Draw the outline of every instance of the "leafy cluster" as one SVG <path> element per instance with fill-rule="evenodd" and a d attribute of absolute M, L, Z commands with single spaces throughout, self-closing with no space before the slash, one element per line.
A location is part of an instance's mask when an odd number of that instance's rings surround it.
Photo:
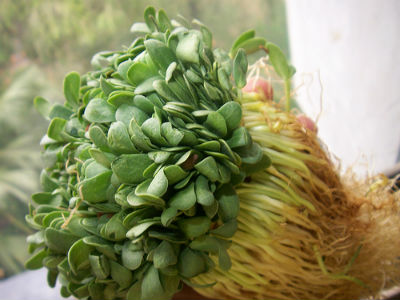
<path fill-rule="evenodd" d="M 189 283 L 190 278 L 216 267 L 211 257 L 218 257 L 218 266 L 227 271 L 231 265 L 227 249 L 230 244 L 229 239 L 236 231 L 239 202 L 233 186 L 244 180 L 246 176 L 269 165 L 271 161 L 252 140 L 246 129 L 240 125 L 242 113 L 240 105 L 234 101 L 238 88 L 244 87 L 246 81 L 247 61 L 245 51 L 238 50 L 233 61 L 225 52 L 219 49 L 212 50 L 212 34 L 201 22 L 195 22 L 200 29 L 191 29 L 186 20 L 170 21 L 164 12 L 150 7 L 145 10 L 145 23 L 135 23 L 131 30 L 140 35 L 123 51 L 103 52 L 95 55 L 92 61 L 95 70 L 81 77 L 75 72 L 68 74 L 64 81 L 65 104 L 52 106 L 40 96 L 35 99 L 36 109 L 51 120 L 46 137 L 42 139 L 45 168 L 40 176 L 43 192 L 32 195 L 34 205 L 26 219 L 31 226 L 39 231 L 28 238 L 33 256 L 27 263 L 27 267 L 33 269 L 44 266 L 49 269 L 48 282 L 52 287 L 59 276 L 62 295 L 88 299 L 168 299 L 181 288 L 182 281 Z M 237 87 L 232 87 L 231 76 Z"/>

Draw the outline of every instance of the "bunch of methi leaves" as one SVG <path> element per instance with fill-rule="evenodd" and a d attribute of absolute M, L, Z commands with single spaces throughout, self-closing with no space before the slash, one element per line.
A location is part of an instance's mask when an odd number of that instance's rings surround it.
<path fill-rule="evenodd" d="M 150 6 L 144 13 L 145 23 L 135 23 L 131 30 L 139 36 L 125 50 L 97 53 L 91 62 L 96 70 L 81 76 L 74 72 L 68 74 L 64 81 L 65 105 L 52 105 L 40 96 L 35 99 L 35 106 L 40 113 L 51 121 L 46 136 L 42 139 L 44 168 L 41 175 L 42 192 L 33 195 L 31 208 L 26 220 L 37 232 L 28 238 L 30 252 L 35 253 L 26 264 L 28 269 L 48 268 L 48 282 L 52 287 L 59 278 L 62 295 L 86 299 L 168 299 L 181 288 L 183 282 L 190 284 L 190 279 L 215 268 L 228 270 L 231 264 L 227 249 L 236 230 L 239 201 L 233 186 L 242 182 L 250 173 L 267 168 L 271 161 L 252 140 L 247 130 L 241 126 L 242 109 L 234 100 L 246 82 L 247 62 L 245 49 L 234 50 L 234 59 L 220 49 L 212 50 L 212 36 L 209 30 L 198 21 L 193 22 L 197 29 L 192 29 L 186 20 L 170 21 L 163 10 L 157 11 Z M 217 266 L 211 256 L 216 256 Z"/>

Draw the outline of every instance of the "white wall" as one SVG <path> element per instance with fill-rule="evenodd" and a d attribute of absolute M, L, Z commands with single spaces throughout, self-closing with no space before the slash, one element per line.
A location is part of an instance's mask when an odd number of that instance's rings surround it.
<path fill-rule="evenodd" d="M 327 145 L 330 151 L 341 159 L 343 168 L 359 163 L 364 164 L 355 168 L 361 175 L 368 169 L 373 173 L 382 171 L 393 166 L 398 156 L 400 144 L 400 0 L 287 0 L 287 11 L 291 57 L 292 62 L 297 69 L 296 86 L 305 78 L 309 87 L 300 89 L 298 99 L 304 111 L 315 119 L 320 111 L 320 85 L 318 77 L 319 72 L 323 88 L 321 117 L 318 124 L 320 137 Z M 310 84 L 310 76 L 306 73 L 312 73 L 314 81 Z"/>

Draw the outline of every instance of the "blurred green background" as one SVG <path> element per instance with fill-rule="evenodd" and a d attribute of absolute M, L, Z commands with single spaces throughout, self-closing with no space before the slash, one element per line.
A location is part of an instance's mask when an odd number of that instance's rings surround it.
<path fill-rule="evenodd" d="M 207 25 L 213 33 L 215 46 L 229 49 L 234 40 L 241 32 L 254 28 L 258 34 L 277 44 L 288 54 L 288 47 L 286 21 L 284 0 L 254 0 L 250 1 L 228 0 L 176 0 L 172 1 L 116 0 L 0 0 L 0 175 L 0 279 L 23 271 L 23 263 L 28 256 L 25 240 L 31 229 L 25 225 L 24 216 L 28 211 L 31 193 L 39 190 L 39 174 L 41 166 L 39 142 L 48 125 L 33 108 L 33 97 L 40 95 L 53 102 L 62 102 L 62 83 L 64 75 L 72 70 L 84 73 L 90 69 L 90 60 L 94 53 L 103 50 L 113 50 L 129 44 L 133 38 L 129 31 L 132 22 L 143 21 L 143 12 L 146 6 L 153 5 L 157 8 L 163 8 L 172 19 L 179 13 L 189 19 L 197 18 Z"/>

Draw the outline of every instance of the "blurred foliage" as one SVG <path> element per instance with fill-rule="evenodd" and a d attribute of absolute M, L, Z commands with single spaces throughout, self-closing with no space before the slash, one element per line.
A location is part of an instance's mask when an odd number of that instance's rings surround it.
<path fill-rule="evenodd" d="M 149 5 L 164 9 L 171 17 L 181 14 L 188 19 L 198 18 L 213 31 L 215 46 L 229 49 L 236 36 L 253 27 L 258 34 L 279 45 L 287 54 L 288 46 L 284 0 L 254 0 L 250 2 L 235 0 L 177 0 L 171 1 L 161 0 L 0 0 L 0 125 L 2 129 L 0 133 L 0 279 L 4 270 L 6 276 L 22 271 L 24 259 L 27 255 L 25 237 L 29 230 L 24 223 L 24 216 L 27 211 L 31 192 L 38 191 L 39 171 L 41 167 L 39 142 L 47 126 L 38 113 L 33 110 L 32 99 L 39 94 L 53 102 L 62 100 L 62 81 L 65 74 L 73 69 L 84 74 L 89 69 L 91 56 L 98 51 L 118 49 L 122 45 L 129 45 L 133 38 L 128 29 L 134 21 L 142 21 L 144 8 Z"/>

